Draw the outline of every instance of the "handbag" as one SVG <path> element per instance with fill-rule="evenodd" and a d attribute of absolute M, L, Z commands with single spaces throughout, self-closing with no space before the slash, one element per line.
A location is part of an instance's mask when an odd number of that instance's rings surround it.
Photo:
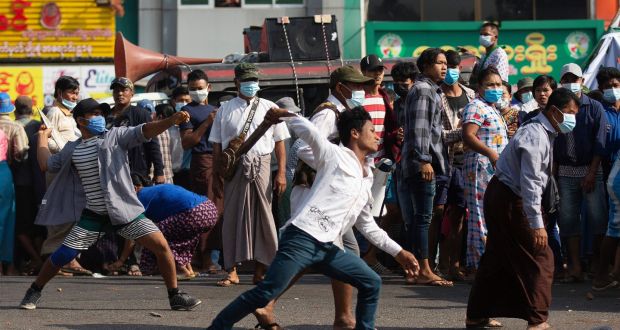
<path fill-rule="evenodd" d="M 259 103 L 259 99 L 257 96 L 252 104 L 252 105 L 246 121 L 239 136 L 234 138 L 229 142 L 228 146 L 222 153 L 220 159 L 220 166 L 222 170 L 222 175 L 226 180 L 230 181 L 234 175 L 241 155 L 239 151 L 244 143 L 246 135 L 249 129 Z"/>

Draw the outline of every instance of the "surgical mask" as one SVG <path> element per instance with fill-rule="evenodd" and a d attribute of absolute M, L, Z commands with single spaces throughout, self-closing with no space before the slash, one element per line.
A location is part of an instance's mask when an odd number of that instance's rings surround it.
<path fill-rule="evenodd" d="M 247 81 L 245 82 L 241 82 L 240 85 L 240 93 L 245 96 L 248 97 L 254 97 L 259 90 L 260 89 L 259 84 L 257 81 Z"/>
<path fill-rule="evenodd" d="M 606 102 L 610 103 L 614 103 L 620 100 L 620 88 L 610 88 L 612 89 L 607 89 L 603 90 L 603 98 Z"/>
<path fill-rule="evenodd" d="M 189 94 L 192 100 L 193 101 L 197 103 L 203 103 L 205 99 L 207 99 L 209 92 L 208 88 L 205 88 L 205 89 L 190 91 L 189 90 Z"/>
<path fill-rule="evenodd" d="M 552 115 L 552 117 L 558 126 L 560 130 L 560 132 L 565 134 L 570 132 L 575 128 L 576 124 L 576 116 L 573 114 L 562 113 L 563 117 L 563 121 L 562 123 L 558 123 Z"/>
<path fill-rule="evenodd" d="M 566 89 L 567 89 L 576 94 L 581 92 L 581 84 L 577 83 L 565 83 L 561 86 Z"/>
<path fill-rule="evenodd" d="M 458 82 L 459 76 L 460 76 L 460 72 L 459 69 L 453 68 L 448 68 L 447 71 L 444 81 L 446 84 L 451 86 Z"/>
<path fill-rule="evenodd" d="M 486 89 L 484 92 L 484 98 L 487 102 L 492 103 L 496 103 L 501 99 L 502 99 L 504 91 L 502 87 L 497 89 Z"/>
<path fill-rule="evenodd" d="M 91 117 L 88 121 L 89 121 L 88 125 L 86 127 L 90 133 L 94 134 L 95 135 L 99 135 L 103 134 L 106 130 L 106 124 L 105 120 L 103 116 L 98 115 L 98 116 Z"/>
<path fill-rule="evenodd" d="M 489 47 L 493 45 L 493 41 L 492 40 L 493 36 L 487 35 L 480 35 L 479 39 L 479 43 L 483 46 L 485 47 Z"/>
<path fill-rule="evenodd" d="M 533 96 L 532 92 L 528 92 L 521 95 L 521 99 L 522 103 L 527 103 L 533 100 Z"/>
<path fill-rule="evenodd" d="M 351 92 L 353 93 L 352 94 L 351 98 L 345 100 L 350 110 L 356 107 L 362 106 L 365 99 L 365 92 L 362 90 L 355 90 Z"/>
<path fill-rule="evenodd" d="M 409 90 L 405 85 L 399 84 L 394 84 L 394 91 L 398 96 L 402 98 L 406 98 L 407 94 L 408 94 Z"/>
<path fill-rule="evenodd" d="M 495 104 L 497 109 L 500 110 L 506 109 L 510 104 L 510 100 L 502 98 L 496 103 Z"/>
<path fill-rule="evenodd" d="M 181 111 L 182 108 L 186 105 L 188 104 L 183 102 L 181 103 L 175 103 L 175 111 L 177 112 Z"/>
<path fill-rule="evenodd" d="M 74 109 L 77 104 L 76 102 L 72 102 L 63 98 L 62 98 L 61 102 L 67 109 L 72 110 Z"/>

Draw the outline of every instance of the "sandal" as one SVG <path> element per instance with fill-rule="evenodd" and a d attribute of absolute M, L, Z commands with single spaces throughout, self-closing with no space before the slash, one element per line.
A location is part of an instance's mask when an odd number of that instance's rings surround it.
<path fill-rule="evenodd" d="M 594 285 L 594 282 L 591 289 L 598 292 L 606 291 L 606 290 L 615 288 L 619 286 L 619 282 L 614 280 L 612 280 L 609 282 L 601 286 Z"/>
<path fill-rule="evenodd" d="M 273 323 L 265 325 L 259 323 L 253 328 L 256 329 L 262 329 L 267 330 L 274 329 L 279 330 L 277 329 L 282 329 L 280 325 L 277 323 Z"/>
<path fill-rule="evenodd" d="M 468 324 L 466 320 L 466 329 L 492 329 L 504 327 L 503 326 L 499 321 L 492 319 L 488 318 L 480 321 L 479 322 L 469 323 Z"/>
<path fill-rule="evenodd" d="M 561 280 L 560 279 L 560 283 L 565 284 L 573 284 L 580 283 L 584 282 L 583 274 L 582 276 L 570 275 L 568 275 L 568 276 Z"/>
<path fill-rule="evenodd" d="M 232 281 L 230 277 L 228 277 L 226 278 L 221 280 L 216 283 L 217 286 L 224 287 L 230 287 L 239 284 L 239 280 L 235 281 Z"/>
<path fill-rule="evenodd" d="M 131 265 L 127 271 L 127 275 L 130 276 L 142 276 L 141 270 L 140 269 L 138 265 L 134 264 L 135 265 Z"/>
<path fill-rule="evenodd" d="M 92 276 L 92 272 L 89 270 L 85 269 L 81 267 L 62 267 L 61 270 L 62 271 L 66 273 L 70 273 L 76 275 Z"/>
<path fill-rule="evenodd" d="M 452 287 L 454 282 L 443 279 L 439 279 L 437 280 L 432 280 L 425 282 L 420 282 L 416 281 L 415 284 L 417 285 L 421 285 L 439 287 Z"/>

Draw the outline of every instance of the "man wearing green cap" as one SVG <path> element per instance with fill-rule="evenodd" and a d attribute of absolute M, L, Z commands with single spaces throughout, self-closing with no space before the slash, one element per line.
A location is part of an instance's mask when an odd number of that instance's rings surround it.
<path fill-rule="evenodd" d="M 534 100 L 533 93 L 533 79 L 529 77 L 526 77 L 519 80 L 517 84 L 517 90 L 514 95 L 513 105 L 519 109 L 519 122 L 523 122 L 525 115 L 534 110 L 538 109 L 539 107 L 538 103 Z"/>
<path fill-rule="evenodd" d="M 271 161 L 271 153 L 275 150 L 279 170 L 275 176 L 273 188 L 279 195 L 286 189 L 285 169 L 286 165 L 286 153 L 283 140 L 291 137 L 285 124 L 272 125 L 241 159 L 234 175 L 229 182 L 223 183 L 223 170 L 219 164 L 222 152 L 244 131 L 246 139 L 260 126 L 268 110 L 278 108 L 275 103 L 258 97 L 259 83 L 259 73 L 257 67 L 250 63 L 241 63 L 235 67 L 235 84 L 239 93 L 237 97 L 227 102 L 218 110 L 210 132 L 209 142 L 213 143 L 214 164 L 213 185 L 213 193 L 216 198 L 224 198 L 224 211 L 222 227 L 222 236 L 224 259 L 224 266 L 230 274 L 217 284 L 226 287 L 239 283 L 235 265 L 240 262 L 252 260 L 257 262 L 253 281 L 256 283 L 262 280 L 266 269 L 274 257 L 277 249 L 277 233 L 271 207 L 272 186 L 270 165 Z"/>

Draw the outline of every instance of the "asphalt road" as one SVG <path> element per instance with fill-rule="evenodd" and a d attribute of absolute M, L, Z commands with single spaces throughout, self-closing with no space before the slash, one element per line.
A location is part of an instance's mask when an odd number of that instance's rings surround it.
<path fill-rule="evenodd" d="M 103 278 L 81 277 L 54 279 L 45 289 L 38 309 L 32 311 L 18 310 L 17 306 L 32 281 L 30 277 L 0 277 L 0 329 L 156 329 L 173 329 L 180 330 L 205 328 L 216 314 L 220 310 L 236 296 L 251 287 L 249 276 L 241 276 L 242 284 L 231 288 L 221 288 L 214 285 L 219 277 L 201 278 L 181 283 L 180 287 L 203 300 L 203 304 L 191 312 L 170 311 L 163 282 L 156 277 L 131 278 L 127 277 L 113 277 Z M 380 329 L 463 329 L 467 297 L 471 286 L 465 284 L 459 284 L 452 288 L 437 288 L 418 286 L 405 286 L 400 278 L 392 277 L 384 280 L 376 325 Z M 555 329 L 620 329 L 620 289 L 588 297 L 589 283 L 573 285 L 554 284 L 552 309 L 549 321 Z M 327 279 L 319 275 L 307 275 L 280 300 L 276 311 L 279 323 L 288 329 L 306 330 L 313 329 L 329 329 L 333 318 L 333 306 L 330 286 Z M 511 319 L 498 319 L 505 324 L 504 329 L 525 329 L 526 321 Z M 256 322 L 252 315 L 237 324 L 240 329 L 252 328 Z M 162 316 L 152 316 L 151 312 Z"/>

